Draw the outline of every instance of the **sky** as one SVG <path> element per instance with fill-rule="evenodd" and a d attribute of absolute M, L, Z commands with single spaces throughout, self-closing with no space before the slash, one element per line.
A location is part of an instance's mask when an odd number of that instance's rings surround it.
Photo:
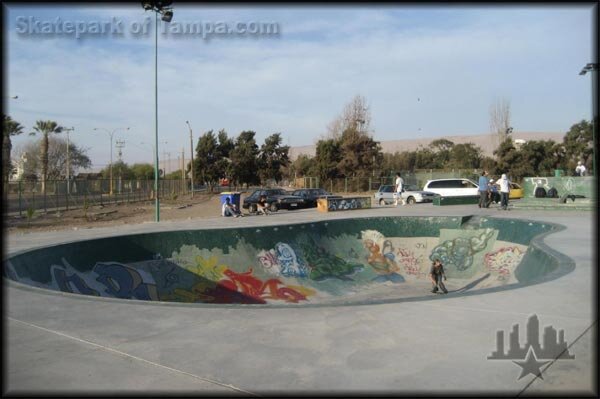
<path fill-rule="evenodd" d="M 190 154 L 189 120 L 195 145 L 203 132 L 225 129 L 231 138 L 246 130 L 255 131 L 258 145 L 274 132 L 282 135 L 284 145 L 297 146 L 312 145 L 326 134 L 327 126 L 357 94 L 366 98 L 371 116 L 370 133 L 379 141 L 489 133 L 491 104 L 503 98 L 510 103 L 513 131 L 566 132 L 573 123 L 591 119 L 591 75 L 579 76 L 582 67 L 592 60 L 592 27 L 593 3 L 572 6 L 428 5 L 277 6 L 267 5 L 217 7 L 174 2 L 172 23 L 158 28 L 158 127 L 159 157 L 175 159 L 184 151 L 187 160 Z M 111 135 L 113 129 L 113 162 L 117 159 L 116 141 L 124 141 L 123 160 L 129 164 L 152 161 L 155 138 L 155 59 L 154 14 L 135 3 L 120 5 L 24 5 L 4 3 L 5 62 L 4 110 L 30 132 L 36 120 L 53 120 L 66 127 L 74 127 L 69 140 L 86 149 L 96 171 L 110 163 Z M 207 36 L 177 32 L 177 28 L 239 24 L 276 23 L 278 34 Z M 55 31 L 68 23 L 87 29 L 101 21 L 114 23 L 123 33 L 83 34 L 77 39 L 74 34 Z M 25 133 L 13 139 L 13 149 L 35 139 Z M 42 23 L 55 22 L 60 21 L 41 32 Z M 141 25 L 149 29 L 134 34 Z"/>

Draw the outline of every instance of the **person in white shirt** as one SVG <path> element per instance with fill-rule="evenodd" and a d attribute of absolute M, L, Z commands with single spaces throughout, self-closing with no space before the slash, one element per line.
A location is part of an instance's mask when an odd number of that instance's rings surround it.
<path fill-rule="evenodd" d="M 505 210 L 507 210 L 508 206 L 508 201 L 510 190 L 510 181 L 507 177 L 506 174 L 502 174 L 501 178 L 498 181 L 498 182 L 500 186 L 501 204 L 501 208 Z"/>
<path fill-rule="evenodd" d="M 398 207 L 398 203 L 399 199 L 400 201 L 405 206 L 405 202 L 401 195 L 404 190 L 404 181 L 399 173 L 396 174 L 395 187 L 395 200 L 394 205 Z"/>
<path fill-rule="evenodd" d="M 586 174 L 586 169 L 585 165 L 583 165 L 581 161 L 578 161 L 577 167 L 575 168 L 575 172 L 577 176 L 585 176 Z"/>

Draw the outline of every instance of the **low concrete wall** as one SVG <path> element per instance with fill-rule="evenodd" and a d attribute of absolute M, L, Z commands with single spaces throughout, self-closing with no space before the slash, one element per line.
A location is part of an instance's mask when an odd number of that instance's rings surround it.
<path fill-rule="evenodd" d="M 556 188 L 559 197 L 564 194 L 569 194 L 582 195 L 588 198 L 596 198 L 596 195 L 594 185 L 595 178 L 592 176 L 579 177 L 575 176 L 568 176 L 564 177 L 526 177 L 523 182 L 524 198 L 535 198 L 534 192 L 537 187 L 543 187 L 547 191 L 552 187 Z"/>

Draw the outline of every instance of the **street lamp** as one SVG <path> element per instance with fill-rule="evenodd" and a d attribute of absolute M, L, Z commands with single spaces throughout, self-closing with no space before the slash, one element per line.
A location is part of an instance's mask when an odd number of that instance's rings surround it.
<path fill-rule="evenodd" d="M 597 177 L 596 162 L 596 139 L 597 119 L 598 115 L 597 104 L 596 81 L 597 77 L 598 63 L 587 63 L 582 69 L 579 75 L 584 75 L 588 72 L 591 72 L 592 79 L 592 137 L 593 141 L 592 158 L 592 163 L 593 175 Z"/>
<path fill-rule="evenodd" d="M 142 7 L 147 11 L 152 11 L 156 12 L 155 23 L 155 141 L 156 145 L 155 156 L 155 184 L 154 188 L 155 192 L 155 221 L 160 222 L 160 207 L 158 193 L 158 182 L 159 178 L 158 165 L 158 86 L 157 79 L 158 63 L 158 14 L 162 15 L 161 19 L 166 22 L 171 22 L 173 15 L 172 9 L 169 7 L 173 1 L 154 0 L 152 1 L 142 1 Z"/>
<path fill-rule="evenodd" d="M 189 121 L 186 121 L 187 126 L 188 124 L 190 135 L 190 140 L 191 160 L 190 176 L 191 178 L 191 196 L 193 199 L 194 195 L 194 179 L 193 170 L 194 166 L 193 161 L 193 144 L 192 129 L 190 124 Z"/>
<path fill-rule="evenodd" d="M 112 159 L 113 137 L 114 133 L 119 130 L 128 130 L 131 128 L 128 127 L 124 128 L 117 128 L 112 131 L 107 130 L 109 129 L 101 128 L 95 128 L 92 130 L 103 130 L 107 132 L 109 134 L 110 138 L 110 172 L 109 170 L 110 176 L 110 189 L 109 194 L 112 195 L 113 193 L 113 182 Z"/>

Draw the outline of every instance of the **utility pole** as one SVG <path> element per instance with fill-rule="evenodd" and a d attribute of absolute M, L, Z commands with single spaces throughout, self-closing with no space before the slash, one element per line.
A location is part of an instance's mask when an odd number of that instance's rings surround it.
<path fill-rule="evenodd" d="M 109 193 L 112 197 L 113 193 L 113 184 L 112 163 L 113 136 L 117 130 L 128 130 L 131 128 L 127 127 L 125 128 L 119 128 L 115 129 L 112 131 L 110 131 L 104 128 L 95 128 L 92 130 L 103 130 L 109 133 L 110 139 L 110 191 Z"/>
<path fill-rule="evenodd" d="M 193 199 L 194 193 L 194 174 L 193 153 L 193 143 L 192 130 L 188 120 L 186 122 L 189 128 L 190 136 L 190 141 L 191 161 L 190 167 L 191 187 L 191 196 Z"/>
<path fill-rule="evenodd" d="M 121 150 L 125 145 L 125 141 L 121 140 L 117 140 L 116 143 L 115 147 L 118 149 L 118 156 L 119 162 L 122 162 L 122 150 Z"/>
<path fill-rule="evenodd" d="M 118 158 L 120 163 L 122 163 L 122 149 L 125 145 L 125 141 L 121 140 L 117 140 L 116 143 L 116 147 L 118 150 Z M 119 171 L 118 184 L 118 192 L 121 193 L 122 183 L 122 167 Z"/>
<path fill-rule="evenodd" d="M 185 167 L 184 169 L 185 161 L 185 150 L 186 149 L 182 148 L 181 155 L 181 161 L 180 165 L 182 173 L 182 182 L 185 183 Z"/>
<path fill-rule="evenodd" d="M 70 154 L 69 145 L 70 147 L 69 138 L 69 132 L 74 131 L 74 127 L 69 128 L 63 130 L 67 133 L 67 148 L 66 171 L 67 189 L 67 193 L 69 196 L 70 192 L 70 160 L 69 156 Z"/>

